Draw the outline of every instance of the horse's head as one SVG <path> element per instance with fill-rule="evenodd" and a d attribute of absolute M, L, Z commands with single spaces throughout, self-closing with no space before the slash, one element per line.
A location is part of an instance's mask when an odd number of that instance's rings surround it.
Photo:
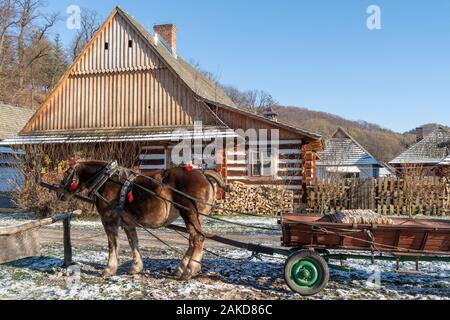
<path fill-rule="evenodd" d="M 57 195 L 59 200 L 64 201 L 68 200 L 75 192 L 79 191 L 80 187 L 79 175 L 77 171 L 80 169 L 76 167 L 79 165 L 77 164 L 73 166 L 72 165 L 69 169 L 68 168 L 64 174 L 64 176 L 59 185 L 59 190 L 58 188 Z"/>
<path fill-rule="evenodd" d="M 97 176 L 107 167 L 108 163 L 103 161 L 78 161 L 75 165 L 71 166 L 64 174 L 64 177 L 61 181 L 57 193 L 58 199 L 62 201 L 66 201 L 70 199 L 75 193 L 80 192 L 85 188 L 90 186 L 94 181 Z"/>

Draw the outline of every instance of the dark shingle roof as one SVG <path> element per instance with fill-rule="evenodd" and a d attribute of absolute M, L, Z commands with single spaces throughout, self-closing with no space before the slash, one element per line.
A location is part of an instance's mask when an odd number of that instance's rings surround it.
<path fill-rule="evenodd" d="M 0 140 L 8 138 L 15 135 L 19 132 L 32 116 L 35 112 L 35 110 L 27 108 L 13 106 L 0 103 Z"/>
<path fill-rule="evenodd" d="M 440 127 L 429 134 L 424 139 L 413 145 L 404 152 L 390 162 L 390 164 L 438 164 L 449 155 L 449 149 L 443 144 L 450 140 L 450 131 Z"/>
<path fill-rule="evenodd" d="M 319 153 L 320 160 L 316 163 L 319 165 L 336 165 L 343 166 L 366 165 L 382 165 L 349 134 L 343 129 L 339 128 L 332 138 L 325 140 L 325 150 Z"/>

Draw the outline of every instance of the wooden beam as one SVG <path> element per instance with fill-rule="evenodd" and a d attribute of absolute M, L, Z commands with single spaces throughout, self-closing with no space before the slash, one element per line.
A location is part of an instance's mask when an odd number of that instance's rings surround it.
<path fill-rule="evenodd" d="M 82 214 L 81 210 L 78 210 L 71 213 L 60 214 L 47 218 L 34 221 L 17 226 L 7 227 L 0 228 L 0 236 L 9 236 L 13 235 L 51 224 L 67 219 L 78 217 Z"/>

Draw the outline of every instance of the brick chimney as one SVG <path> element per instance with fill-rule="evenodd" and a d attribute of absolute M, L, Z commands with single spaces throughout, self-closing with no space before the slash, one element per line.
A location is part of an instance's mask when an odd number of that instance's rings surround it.
<path fill-rule="evenodd" d="M 172 50 L 173 54 L 176 54 L 176 26 L 173 24 L 164 24 L 160 25 L 154 25 L 153 29 L 155 33 L 162 37 L 165 42 L 169 45 Z"/>
<path fill-rule="evenodd" d="M 416 142 L 419 142 L 424 139 L 424 131 L 423 127 L 419 127 L 417 128 L 416 129 Z"/>

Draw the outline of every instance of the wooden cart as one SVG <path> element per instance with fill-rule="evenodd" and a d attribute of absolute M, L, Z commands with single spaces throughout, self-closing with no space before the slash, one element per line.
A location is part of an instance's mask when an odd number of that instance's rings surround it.
<path fill-rule="evenodd" d="M 330 260 L 360 259 L 389 260 L 397 262 L 397 269 L 401 261 L 415 261 L 417 271 L 419 266 L 419 261 L 450 261 L 450 221 L 442 220 L 393 219 L 393 225 L 363 224 L 355 224 L 326 222 L 319 216 L 283 215 L 280 220 L 282 228 L 282 245 L 289 248 L 293 252 L 287 259 L 285 265 L 285 280 L 291 289 L 303 295 L 312 295 L 318 293 L 326 287 L 329 277 Z M 355 254 L 359 251 L 369 252 L 369 254 Z M 330 253 L 330 250 L 340 250 L 340 253 Z"/>

